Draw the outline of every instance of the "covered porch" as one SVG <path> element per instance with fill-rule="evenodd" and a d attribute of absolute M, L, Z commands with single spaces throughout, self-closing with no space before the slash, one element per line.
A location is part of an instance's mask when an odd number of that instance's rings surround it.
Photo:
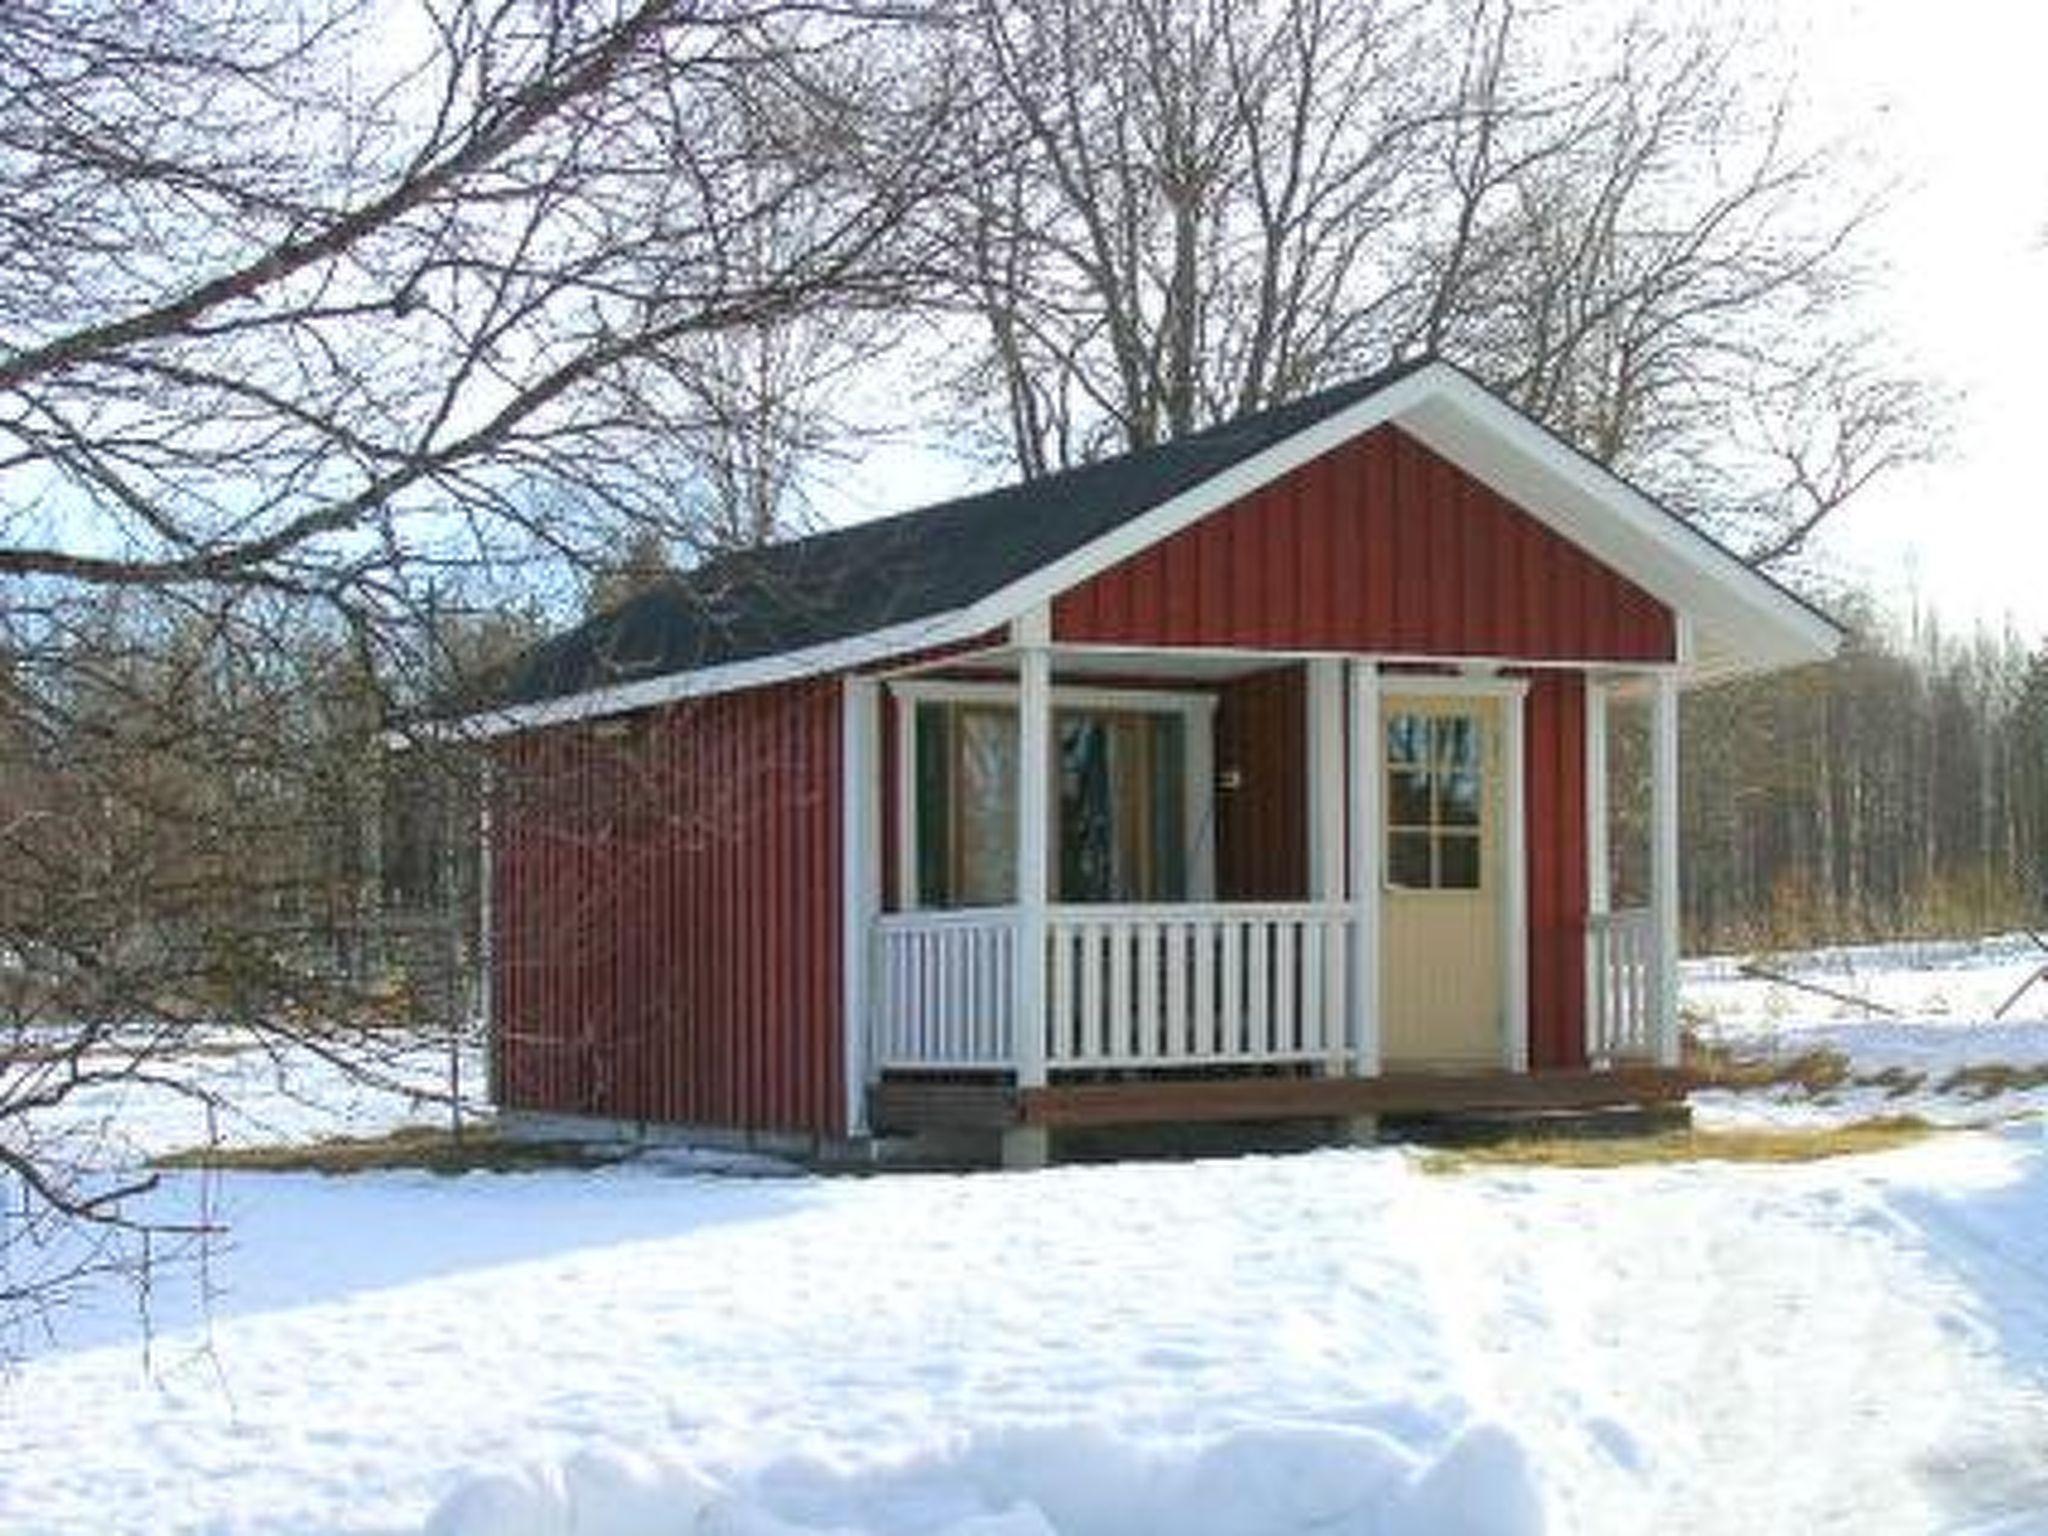
<path fill-rule="evenodd" d="M 1579 1108 L 1660 1102 L 1679 1092 L 1676 987 L 1677 668 L 1554 667 L 1375 656 L 1059 646 L 1020 623 L 1003 645 L 847 684 L 849 813 L 849 1007 L 862 1022 L 859 1123 L 876 1133 Z M 1647 901 L 1616 911 L 1609 868 L 1608 700 L 1621 695 L 1649 705 Z M 972 811 L 936 816 L 931 709 L 964 701 L 984 715 L 976 729 L 1009 742 L 998 793 L 978 781 L 950 788 Z M 1150 794 L 1128 786 L 1103 809 L 1077 780 L 1095 716 L 1173 718 L 1146 764 Z M 929 841 L 990 842 L 1000 828 L 1001 858 L 980 847 L 948 877 Z M 1256 872 L 1262 836 L 1300 851 Z M 1560 791 L 1576 797 L 1570 828 L 1548 826 Z M 1105 884 L 1093 867 L 1125 855 L 1131 874 Z M 1247 719 L 1255 692 L 1290 701 Z M 1119 826 L 1143 822 L 1145 835 L 1117 846 Z M 1573 706 L 1529 708 L 1530 689 Z M 1263 780 L 1285 778 L 1287 810 Z"/>

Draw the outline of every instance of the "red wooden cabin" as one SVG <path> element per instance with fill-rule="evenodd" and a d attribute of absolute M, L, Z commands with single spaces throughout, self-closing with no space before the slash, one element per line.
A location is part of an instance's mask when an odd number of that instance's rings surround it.
<path fill-rule="evenodd" d="M 817 1147 L 945 1126 L 998 1131 L 1012 1160 L 1037 1158 L 1060 1126 L 1629 1102 L 1670 1094 L 1676 1084 L 1677 700 L 1680 688 L 1826 657 L 1840 640 L 1829 620 L 1449 366 L 1411 364 L 1187 439 L 1067 473 L 707 565 L 547 645 L 530 658 L 500 710 L 471 724 L 494 739 L 489 936 L 495 1093 L 506 1111 L 595 1117 Z M 1644 699 L 1651 717 L 1649 899 L 1623 912 L 1608 898 L 1607 704 Z"/>

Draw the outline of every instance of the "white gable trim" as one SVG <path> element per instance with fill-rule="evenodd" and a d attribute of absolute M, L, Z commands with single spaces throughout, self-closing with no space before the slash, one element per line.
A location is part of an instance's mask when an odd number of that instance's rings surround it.
<path fill-rule="evenodd" d="M 963 608 L 776 655 L 667 675 L 481 714 L 450 726 L 450 733 L 491 737 L 863 666 L 908 652 L 954 644 L 1014 622 L 1063 593 L 1378 426 L 1393 423 L 1637 585 L 1673 611 L 1682 632 L 1702 641 L 1696 654 L 1676 657 L 1692 680 L 1706 681 L 1822 659 L 1836 651 L 1841 634 L 1833 624 L 1456 369 L 1439 361 L 1418 369 Z"/>
<path fill-rule="evenodd" d="M 1842 633 L 1836 625 L 1621 479 L 1456 370 L 1444 367 L 1444 387 L 1398 420 L 1402 429 L 1649 593 L 1673 611 L 1680 636 L 1680 662 L 1691 681 L 1704 681 L 1823 659 L 1838 650 Z"/>

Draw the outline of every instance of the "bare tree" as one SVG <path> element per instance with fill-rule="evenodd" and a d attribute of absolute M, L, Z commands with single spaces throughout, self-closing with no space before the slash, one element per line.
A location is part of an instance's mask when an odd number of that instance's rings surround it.
<path fill-rule="evenodd" d="M 1263 6 L 1236 1 L 1124 0 L 1102 7 L 1065 0 L 983 0 L 962 68 L 993 81 L 993 99 L 974 127 L 992 150 L 951 220 L 963 299 L 987 324 L 988 357 L 965 384 L 1006 401 L 1016 459 L 1027 473 L 1180 434 L 1358 367 L 1373 353 L 1374 295 L 1394 286 L 1390 235 L 1420 168 L 1422 126 L 1432 108 L 1410 84 L 1426 42 L 1415 30 L 1396 36 L 1398 7 L 1379 3 Z"/>
<path fill-rule="evenodd" d="M 1754 42 L 1709 22 L 1664 23 L 1649 10 L 1606 26 L 1583 9 L 1495 0 L 1114 0 L 982 0 L 968 49 L 997 95 L 976 130 L 998 148 L 952 218 L 957 302 L 979 318 L 986 342 L 960 384 L 968 400 L 998 401 L 1013 457 L 1026 474 L 1175 436 L 1417 352 L 1452 356 L 1595 456 L 1640 476 L 1765 560 L 1782 559 L 1873 476 L 1928 449 L 1927 394 L 1849 320 L 1858 283 L 1857 238 L 1874 203 L 1838 149 L 1798 138 L 1787 84 L 1764 70 Z"/>
<path fill-rule="evenodd" d="M 417 59 L 366 79 L 364 31 L 410 9 L 359 3 L 308 33 L 304 16 L 194 0 L 181 7 L 37 5 L 9 11 L 26 64 L 0 126 L 25 161 L 0 294 L 0 428 L 11 445 L 2 574 L 126 584 L 242 580 L 320 593 L 352 579 L 367 548 L 415 550 L 416 526 L 450 504 L 519 522 L 535 483 L 573 487 L 592 506 L 650 512 L 669 492 L 689 400 L 660 382 L 698 367 L 691 343 L 858 289 L 933 158 L 927 118 L 893 114 L 881 54 L 812 33 L 861 25 L 816 7 L 730 6 L 658 0 L 564 7 L 510 0 L 424 10 Z M 605 532 L 555 520 L 539 536 L 574 550 Z M 31 69 L 73 76 L 64 92 L 32 88 Z M 756 229 L 772 220 L 777 261 L 763 264 Z"/>
<path fill-rule="evenodd" d="M 382 733 L 425 697 L 458 687 L 439 605 L 489 596 L 499 575 L 561 573 L 647 531 L 659 541 L 703 544 L 705 454 L 738 430 L 722 414 L 734 336 L 791 327 L 824 303 L 859 306 L 899 292 L 914 206 L 947 165 L 944 76 L 926 65 L 914 8 L 716 0 L 24 0 L 0 13 L 0 630 L 8 670 L 0 732 L 0 1008 L 0 1160 L 9 1172 L 4 1268 L 0 1309 L 24 1310 L 72 1272 L 135 1259 L 150 1178 L 69 1129 L 109 1082 L 208 1094 L 181 1056 L 198 1031 L 233 1020 L 250 1040 L 327 1052 L 373 1072 L 375 1033 L 342 1029 L 415 999 L 380 997 L 345 938 L 388 878 Z M 90 1256 L 56 1242 L 82 1222 L 113 1241 Z"/>

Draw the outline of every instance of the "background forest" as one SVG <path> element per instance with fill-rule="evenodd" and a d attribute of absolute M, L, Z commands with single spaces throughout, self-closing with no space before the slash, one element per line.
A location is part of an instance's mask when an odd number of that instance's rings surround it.
<path fill-rule="evenodd" d="M 1860 613 L 1843 654 L 1832 663 L 1689 694 L 1682 703 L 1681 760 L 1682 909 L 1686 948 L 1690 951 L 1796 947 L 1883 937 L 1974 934 L 2044 921 L 2048 872 L 2048 648 L 2030 648 L 2009 629 L 1953 638 L 1926 616 L 1887 617 Z M 1620 890 L 1642 890 L 1642 861 L 1627 838 L 1617 842 Z M 1642 749 L 1637 721 L 1615 769 Z"/>

